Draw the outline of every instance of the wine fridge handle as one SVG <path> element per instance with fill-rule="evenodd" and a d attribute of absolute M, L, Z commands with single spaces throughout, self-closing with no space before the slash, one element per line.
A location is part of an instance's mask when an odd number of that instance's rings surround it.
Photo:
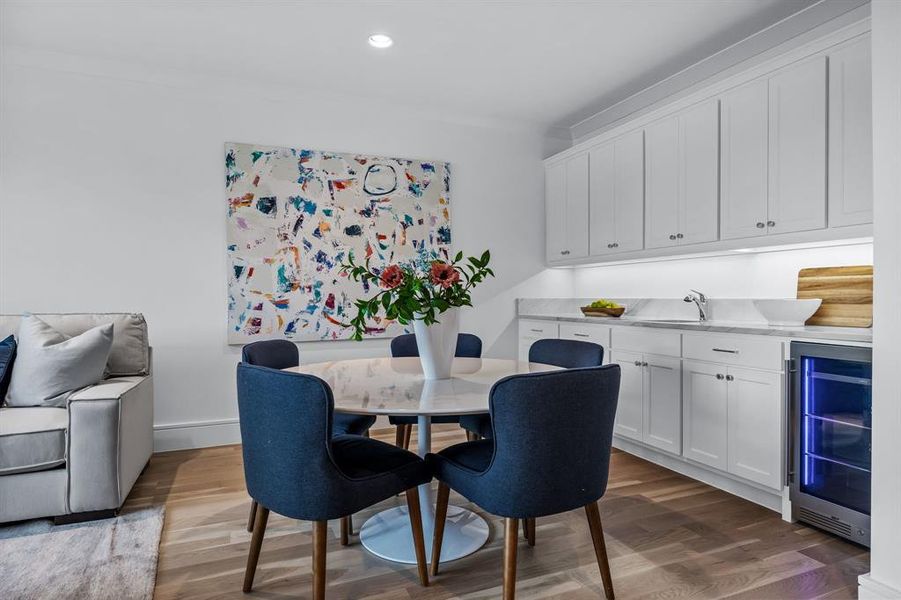
<path fill-rule="evenodd" d="M 793 359 L 786 359 L 784 362 L 784 387 L 785 409 L 784 421 L 785 433 L 785 449 L 784 482 L 786 486 L 791 485 L 794 473 L 792 472 L 794 452 L 793 401 L 793 375 L 795 372 Z"/>

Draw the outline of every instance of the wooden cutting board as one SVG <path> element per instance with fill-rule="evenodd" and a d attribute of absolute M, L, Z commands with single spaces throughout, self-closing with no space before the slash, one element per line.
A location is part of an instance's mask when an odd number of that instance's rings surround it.
<path fill-rule="evenodd" d="M 823 302 L 819 309 L 805 324 L 811 325 L 851 327 L 871 327 L 873 316 L 873 265 L 807 268 L 801 270 L 798 275 L 797 299 L 821 298 Z"/>

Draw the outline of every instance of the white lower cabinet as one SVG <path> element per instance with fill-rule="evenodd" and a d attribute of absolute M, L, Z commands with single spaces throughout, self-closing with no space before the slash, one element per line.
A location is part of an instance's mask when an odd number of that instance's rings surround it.
<path fill-rule="evenodd" d="M 643 425 L 643 390 L 644 368 L 642 367 L 643 355 L 639 353 L 616 351 L 611 353 L 611 362 L 619 364 L 621 369 L 621 381 L 614 430 L 616 434 L 638 441 L 642 441 Z"/>
<path fill-rule="evenodd" d="M 706 465 L 723 470 L 727 470 L 727 413 L 725 367 L 713 364 L 686 360 L 683 364 L 683 456 Z"/>
<path fill-rule="evenodd" d="M 782 435 L 783 431 L 782 374 L 729 367 L 727 376 L 728 416 L 728 472 L 772 488 L 781 488 L 782 476 Z"/>
<path fill-rule="evenodd" d="M 782 426 L 783 410 L 781 389 L 782 373 L 761 371 L 717 364 L 686 360 L 683 364 L 683 433 L 684 437 L 683 456 L 692 460 L 775 489 L 781 486 Z"/>
<path fill-rule="evenodd" d="M 681 450 L 681 428 L 679 416 L 681 411 L 680 381 L 681 377 L 680 359 L 671 357 L 622 351 L 616 351 L 611 354 L 611 362 L 619 364 L 621 369 L 621 384 L 614 432 L 618 435 L 642 442 L 659 449 L 679 455 Z"/>
<path fill-rule="evenodd" d="M 559 336 L 559 326 L 557 322 L 542 320 L 532 320 L 520 319 L 518 323 L 518 360 L 523 361 L 528 361 L 529 350 L 534 342 L 541 339 L 557 339 Z"/>

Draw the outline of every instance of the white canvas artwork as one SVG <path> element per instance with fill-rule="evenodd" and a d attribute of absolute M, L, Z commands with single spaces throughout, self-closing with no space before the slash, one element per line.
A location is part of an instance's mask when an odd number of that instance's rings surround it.
<path fill-rule="evenodd" d="M 448 163 L 237 143 L 228 143 L 225 148 L 227 215 L 228 289 L 228 340 L 235 345 L 274 337 L 298 341 L 346 339 L 351 331 L 343 325 L 352 318 L 353 300 L 375 293 L 340 273 L 340 266 L 351 252 L 358 263 L 368 258 L 373 268 L 416 261 L 426 264 L 434 257 L 448 258 L 450 243 L 450 167 Z M 366 334 L 373 336 L 395 335 L 403 331 L 401 325 L 383 320 L 372 323 Z"/>

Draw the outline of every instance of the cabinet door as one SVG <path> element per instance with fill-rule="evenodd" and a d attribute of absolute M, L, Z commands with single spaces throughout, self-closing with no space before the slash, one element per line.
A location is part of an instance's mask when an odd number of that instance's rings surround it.
<path fill-rule="evenodd" d="M 782 375 L 778 373 L 756 371 L 730 367 L 727 374 L 728 392 L 728 472 L 778 490 L 782 485 L 782 440 L 783 432 Z"/>
<path fill-rule="evenodd" d="M 643 379 L 642 354 L 627 352 L 611 352 L 611 363 L 618 363 L 621 368 L 621 380 L 614 431 L 618 435 L 640 441 L 642 440 L 643 398 Z"/>
<path fill-rule="evenodd" d="M 718 240 L 719 168 L 719 102 L 715 99 L 698 104 L 680 114 L 680 139 L 681 183 L 679 209 L 679 224 L 677 232 L 677 240 L 680 245 L 714 241 Z"/>
<path fill-rule="evenodd" d="M 826 57 L 818 57 L 787 69 L 771 78 L 769 84 L 769 143 L 768 234 L 820 229 L 826 227 Z"/>
<path fill-rule="evenodd" d="M 760 79 L 730 91 L 722 97 L 721 162 L 721 237 L 726 240 L 766 235 L 768 186 L 768 80 Z"/>
<path fill-rule="evenodd" d="M 727 386 L 725 378 L 726 368 L 718 365 L 692 361 L 683 361 L 683 456 L 701 463 L 723 470 L 727 470 Z"/>
<path fill-rule="evenodd" d="M 616 225 L 616 187 L 617 181 L 615 151 L 613 142 L 593 148 L 590 152 L 590 189 L 589 229 L 590 237 L 589 249 L 592 256 L 601 255 L 617 252 L 614 244 L 617 236 Z"/>
<path fill-rule="evenodd" d="M 644 246 L 644 131 L 636 131 L 616 140 L 614 144 L 615 154 L 615 205 L 614 209 L 615 219 L 615 251 L 619 252 L 641 250 Z"/>
<path fill-rule="evenodd" d="M 657 248 L 677 245 L 680 179 L 679 138 L 679 120 L 677 115 L 654 123 L 645 129 L 646 159 L 645 167 L 646 199 L 645 232 L 645 243 L 647 248 Z"/>
<path fill-rule="evenodd" d="M 681 454 L 681 432 L 682 428 L 681 417 L 681 360 L 674 358 L 647 354 L 644 358 L 644 372 L 643 441 L 652 446 L 677 455 Z"/>
<path fill-rule="evenodd" d="M 873 219 L 872 120 L 872 100 L 870 42 L 868 36 L 829 55 L 829 158 L 828 225 L 834 227 L 871 223 Z"/>
<path fill-rule="evenodd" d="M 549 262 L 556 262 L 565 258 L 564 253 L 566 240 L 566 165 L 564 161 L 546 166 L 545 177 L 546 240 L 546 257 Z"/>
<path fill-rule="evenodd" d="M 555 339 L 559 337 L 559 324 L 555 322 L 520 319 L 518 325 L 518 360 L 523 361 L 528 361 L 528 357 L 531 346 L 536 341 L 542 339 Z"/>
<path fill-rule="evenodd" d="M 587 153 L 566 160 L 566 239 L 564 245 L 565 259 L 579 258 L 588 256 L 589 243 L 588 232 L 589 200 L 589 154 Z"/>

